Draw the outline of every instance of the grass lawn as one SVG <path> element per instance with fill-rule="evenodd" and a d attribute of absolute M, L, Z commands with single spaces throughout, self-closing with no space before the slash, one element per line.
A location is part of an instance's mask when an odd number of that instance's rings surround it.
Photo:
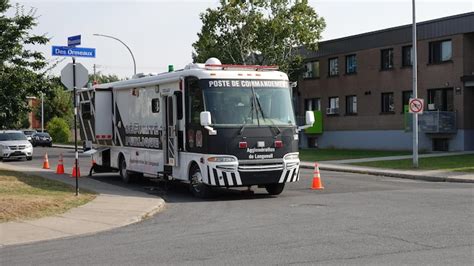
<path fill-rule="evenodd" d="M 423 158 L 419 158 L 419 170 L 443 170 L 450 171 L 469 172 L 474 173 L 474 154 L 468 154 L 470 155 L 447 156 L 441 157 Z M 412 162 L 411 158 L 406 160 L 384 161 L 357 163 L 353 164 L 356 165 L 374 167 L 384 168 L 399 169 L 414 169 L 412 166 Z"/>
<path fill-rule="evenodd" d="M 300 149 L 300 159 L 303 161 L 307 161 L 314 162 L 331 160 L 354 159 L 361 158 L 384 157 L 388 156 L 409 155 L 411 154 L 411 151 L 393 151 L 371 150 L 358 150 L 336 149 Z"/>
<path fill-rule="evenodd" d="M 37 176 L 12 171 L 0 170 L 0 222 L 4 222 L 16 220 L 31 219 L 63 213 L 70 209 L 84 204 L 95 198 L 95 194 L 82 190 L 80 195 L 76 198 L 74 187 L 68 185 L 60 182 L 47 179 Z"/>

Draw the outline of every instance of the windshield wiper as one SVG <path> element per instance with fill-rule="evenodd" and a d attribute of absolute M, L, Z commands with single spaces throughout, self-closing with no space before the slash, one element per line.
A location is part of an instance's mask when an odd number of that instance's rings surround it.
<path fill-rule="evenodd" d="M 258 109 L 260 110 L 262 118 L 264 121 L 267 120 L 263 111 L 263 109 L 260 102 L 259 98 L 255 95 L 256 103 L 257 101 Z M 277 134 L 276 132 L 275 137 L 279 135 L 280 135 L 281 131 L 279 127 L 274 123 L 272 119 L 268 119 L 271 123 L 274 126 L 270 126 L 271 129 L 275 129 L 277 130 Z"/>
<path fill-rule="evenodd" d="M 254 105 L 253 100 L 251 103 L 251 109 L 249 113 L 245 118 L 245 121 L 244 122 L 239 132 L 239 135 L 243 135 L 242 134 L 247 124 L 248 120 L 246 118 L 247 117 L 251 114 L 251 121 L 253 121 L 253 117 L 255 108 Z"/>

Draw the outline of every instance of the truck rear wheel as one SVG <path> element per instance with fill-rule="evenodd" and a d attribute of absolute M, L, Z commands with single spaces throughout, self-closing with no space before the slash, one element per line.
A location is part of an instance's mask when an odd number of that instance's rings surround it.
<path fill-rule="evenodd" d="M 195 164 L 191 166 L 190 173 L 190 189 L 194 196 L 200 198 L 207 198 L 211 196 L 211 192 L 212 192 L 210 187 L 202 182 L 202 174 L 200 168 L 196 165 Z"/>
<path fill-rule="evenodd" d="M 265 189 L 267 190 L 268 194 L 273 195 L 278 195 L 282 193 L 284 189 L 285 185 L 285 183 L 278 183 L 274 184 L 271 184 L 265 185 Z"/>
<path fill-rule="evenodd" d="M 126 183 L 131 183 L 133 180 L 133 175 L 127 170 L 127 166 L 125 158 L 122 156 L 120 156 L 119 163 L 119 173 L 123 182 Z"/>

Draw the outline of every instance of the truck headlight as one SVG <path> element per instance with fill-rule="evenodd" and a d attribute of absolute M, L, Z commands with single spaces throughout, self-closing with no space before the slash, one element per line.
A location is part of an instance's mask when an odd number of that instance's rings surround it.
<path fill-rule="evenodd" d="M 209 163 L 210 162 L 235 162 L 236 160 L 236 158 L 235 157 L 231 157 L 227 156 L 229 157 L 210 157 L 207 159 Z"/>
<path fill-rule="evenodd" d="M 2 149 L 3 150 L 9 150 L 9 147 L 6 145 L 0 145 L 0 146 Z"/>
<path fill-rule="evenodd" d="M 288 154 L 284 156 L 284 160 L 298 160 L 299 158 L 299 153 L 291 153 L 289 154 Z"/>

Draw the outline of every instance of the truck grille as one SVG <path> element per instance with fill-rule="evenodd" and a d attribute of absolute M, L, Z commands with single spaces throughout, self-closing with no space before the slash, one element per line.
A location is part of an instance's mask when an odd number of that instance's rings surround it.
<path fill-rule="evenodd" d="M 269 159 L 267 160 L 243 160 L 239 161 L 239 165 L 238 170 L 242 172 L 246 172 L 273 171 L 280 171 L 284 169 L 283 159 Z"/>

